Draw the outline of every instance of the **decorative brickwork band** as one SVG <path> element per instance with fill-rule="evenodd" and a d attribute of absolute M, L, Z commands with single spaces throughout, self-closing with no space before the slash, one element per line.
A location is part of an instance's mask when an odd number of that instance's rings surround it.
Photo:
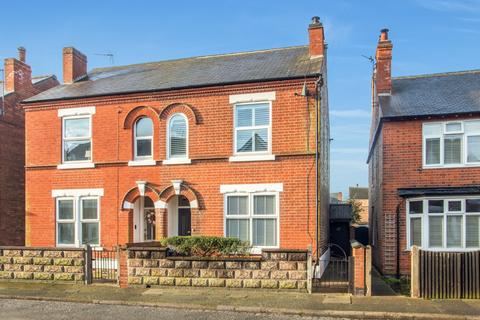
<path fill-rule="evenodd" d="M 140 117 L 144 116 L 149 117 L 153 121 L 158 123 L 159 117 L 157 110 L 151 107 L 147 106 L 138 106 L 128 112 L 124 120 L 123 127 L 125 129 L 131 129 L 136 120 Z"/>
<path fill-rule="evenodd" d="M 166 106 L 160 113 L 160 119 L 165 120 L 166 120 L 173 114 L 177 113 L 181 113 L 185 115 L 187 117 L 190 124 L 197 124 L 199 123 L 199 119 L 196 114 L 193 107 L 191 105 L 184 103 L 176 103 Z"/>

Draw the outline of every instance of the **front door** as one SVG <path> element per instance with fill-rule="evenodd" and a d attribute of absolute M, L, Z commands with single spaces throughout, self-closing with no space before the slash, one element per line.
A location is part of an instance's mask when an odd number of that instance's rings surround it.
<path fill-rule="evenodd" d="M 190 208 L 178 208 L 178 235 L 181 236 L 190 236 L 191 234 L 191 213 Z"/>
<path fill-rule="evenodd" d="M 153 201 L 148 197 L 141 197 L 135 202 L 134 215 L 134 242 L 139 242 L 150 241 L 155 240 L 155 210 Z"/>

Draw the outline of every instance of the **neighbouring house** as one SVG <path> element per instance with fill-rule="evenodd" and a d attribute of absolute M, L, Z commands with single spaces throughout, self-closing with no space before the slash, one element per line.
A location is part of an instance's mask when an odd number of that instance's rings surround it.
<path fill-rule="evenodd" d="M 339 204 L 344 202 L 343 200 L 343 196 L 342 192 L 332 192 L 334 193 L 330 193 L 330 203 L 333 204 Z"/>
<path fill-rule="evenodd" d="M 26 62 L 26 49 L 21 46 L 18 50 L 19 58 L 9 58 L 4 60 L 3 79 L 0 83 L 0 188 L 0 245 L 23 245 L 25 241 L 25 174 L 24 170 L 25 162 L 24 111 L 20 105 L 20 101 L 53 87 L 59 84 L 54 75 L 32 77 L 31 68 Z"/>
<path fill-rule="evenodd" d="M 80 246 L 86 244 L 107 248 L 120 244 L 157 240 L 166 236 L 209 235 L 236 237 L 250 242 L 255 249 L 270 248 L 305 249 L 311 246 L 320 255 L 328 243 L 329 176 L 329 128 L 325 42 L 323 25 L 316 16 L 308 27 L 309 45 L 295 47 L 216 55 L 87 70 L 87 57 L 74 48 L 64 48 L 63 53 L 63 84 L 25 101 L 26 121 L 26 217 L 27 223 L 26 244 L 32 246 Z"/>
<path fill-rule="evenodd" d="M 383 29 L 381 33 L 376 52 L 376 64 L 373 79 L 372 128 L 370 149 L 368 158 L 370 193 L 370 225 L 374 264 L 385 275 L 410 275 L 410 249 L 414 244 L 426 250 L 456 252 L 480 250 L 480 70 L 399 77 L 391 77 L 392 43 L 388 37 L 388 29 Z"/>
<path fill-rule="evenodd" d="M 360 206 L 360 220 L 357 222 L 360 224 L 368 224 L 369 210 L 369 191 L 368 187 L 359 187 L 358 185 L 354 187 L 349 187 L 349 199 L 356 201 Z"/>

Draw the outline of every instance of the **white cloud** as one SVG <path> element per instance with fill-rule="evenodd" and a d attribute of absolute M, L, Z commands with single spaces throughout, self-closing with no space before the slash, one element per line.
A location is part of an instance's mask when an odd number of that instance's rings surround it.
<path fill-rule="evenodd" d="M 370 112 L 363 109 L 336 109 L 330 111 L 330 115 L 335 116 L 333 117 L 350 118 L 370 118 L 371 115 Z"/>

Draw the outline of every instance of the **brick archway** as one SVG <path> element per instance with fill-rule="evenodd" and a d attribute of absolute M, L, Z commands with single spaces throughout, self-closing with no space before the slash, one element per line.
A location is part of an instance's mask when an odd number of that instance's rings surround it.
<path fill-rule="evenodd" d="M 153 108 L 148 106 L 138 106 L 128 112 L 124 120 L 123 127 L 125 129 L 131 129 L 133 125 L 138 118 L 143 116 L 148 117 L 154 121 L 154 122 L 159 120 L 159 115 L 156 109 Z"/>
<path fill-rule="evenodd" d="M 159 115 L 159 118 L 163 120 L 167 120 L 170 116 L 176 113 L 181 113 L 185 115 L 187 117 L 190 124 L 197 124 L 199 123 L 199 119 L 192 106 L 188 104 L 184 103 L 174 103 L 167 106 L 162 110 L 161 111 Z"/>
<path fill-rule="evenodd" d="M 123 198 L 122 205 L 121 204 L 122 210 L 133 210 L 133 205 L 137 199 L 141 196 L 142 196 L 141 192 L 138 186 L 131 188 L 128 192 L 127 192 Z M 159 194 L 157 190 L 152 186 L 147 183 L 146 182 L 145 187 L 144 196 L 149 197 L 154 202 L 156 207 L 159 206 L 160 195 Z"/>

